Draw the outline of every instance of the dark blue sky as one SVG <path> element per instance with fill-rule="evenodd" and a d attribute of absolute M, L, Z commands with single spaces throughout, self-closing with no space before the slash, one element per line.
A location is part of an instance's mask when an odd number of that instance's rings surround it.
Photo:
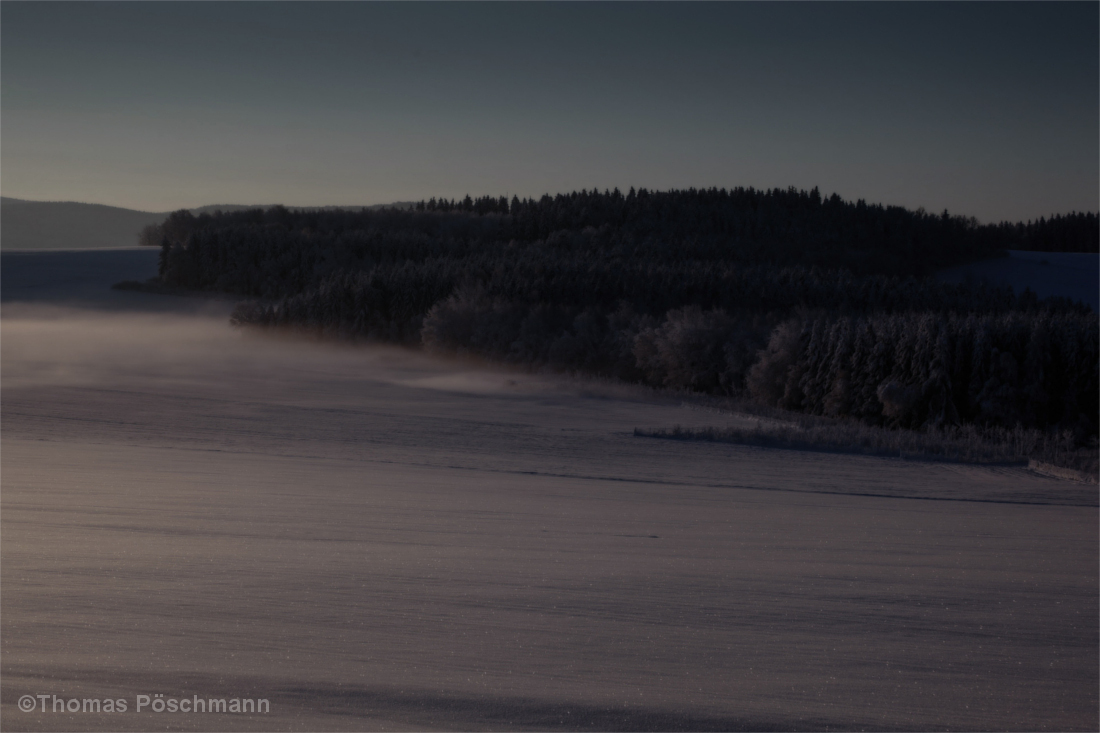
<path fill-rule="evenodd" d="M 1100 7 L 1097 3 L 845 4 L 695 4 L 1 3 L 2 194 L 21 198 L 89 201 L 157 211 L 211 203 L 366 204 L 469 193 L 535 195 L 592 187 L 819 186 L 825 193 L 1001 220 L 1096 208 L 1100 189 Z"/>

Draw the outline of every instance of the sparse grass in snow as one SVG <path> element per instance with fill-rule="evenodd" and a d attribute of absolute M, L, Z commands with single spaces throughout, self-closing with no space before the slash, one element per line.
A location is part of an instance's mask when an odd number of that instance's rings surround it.
<path fill-rule="evenodd" d="M 851 422 L 801 418 L 788 422 L 762 420 L 750 427 L 663 428 L 655 429 L 635 428 L 635 436 L 667 439 L 724 442 L 778 448 L 837 452 L 969 463 L 1010 463 L 1027 464 L 1030 459 L 1081 472 L 1095 482 L 1099 465 L 1097 448 L 1075 448 L 1072 434 L 1060 435 L 1025 429 L 980 428 L 972 425 L 925 431 L 893 430 Z"/>

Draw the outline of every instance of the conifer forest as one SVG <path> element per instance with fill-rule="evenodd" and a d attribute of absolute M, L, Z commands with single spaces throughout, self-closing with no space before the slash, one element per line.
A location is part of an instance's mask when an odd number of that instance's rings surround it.
<path fill-rule="evenodd" d="M 420 345 L 433 352 L 477 355 L 504 363 L 597 375 L 647 385 L 736 397 L 795 412 L 851 418 L 882 427 L 916 429 L 962 425 L 1033 428 L 1068 435 L 1081 447 L 1096 442 L 1100 344 L 1097 315 L 1081 303 L 979 284 L 940 284 L 929 276 L 940 268 L 991 258 L 1011 249 L 1086 252 L 1100 251 L 1097 215 L 1073 214 L 1022 224 L 981 225 L 971 218 L 823 197 L 817 190 L 676 190 L 664 192 L 631 189 L 629 193 L 586 191 L 526 200 L 490 197 L 423 201 L 410 207 L 369 210 L 254 209 L 196 216 L 181 210 L 142 237 L 160 242 L 159 278 L 164 287 L 239 295 L 232 321 L 239 326 L 305 331 L 332 337 Z"/>

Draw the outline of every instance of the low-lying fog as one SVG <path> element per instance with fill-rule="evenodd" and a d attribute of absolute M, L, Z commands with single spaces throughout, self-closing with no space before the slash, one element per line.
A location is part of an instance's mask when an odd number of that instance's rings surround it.
<path fill-rule="evenodd" d="M 231 303 L 109 291 L 110 282 L 151 276 L 156 252 L 2 254 L 2 686 L 3 729 L 306 729 L 459 728 L 736 729 L 847 728 L 1096 729 L 1098 676 L 1096 488 L 1005 469 L 634 438 L 632 428 L 731 424 L 748 418 L 710 413 L 629 387 L 482 367 L 385 346 L 354 347 L 238 333 L 227 324 Z M 267 698 L 272 712 L 253 715 L 132 712 L 136 694 Z M 128 713 L 23 713 L 16 702 L 22 694 L 131 700 Z"/>

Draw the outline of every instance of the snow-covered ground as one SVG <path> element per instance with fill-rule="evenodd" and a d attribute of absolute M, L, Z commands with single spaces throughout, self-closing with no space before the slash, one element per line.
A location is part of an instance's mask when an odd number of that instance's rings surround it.
<path fill-rule="evenodd" d="M 946 269 L 937 274 L 937 278 L 943 282 L 960 283 L 972 280 L 984 280 L 996 285 L 1013 287 L 1016 293 L 1021 293 L 1028 287 L 1041 298 L 1056 296 L 1081 301 L 1091 306 L 1094 312 L 1100 312 L 1100 255 L 1093 253 L 1077 253 L 1009 251 L 1008 257 L 996 258 Z"/>
<path fill-rule="evenodd" d="M 109 283 L 153 275 L 156 252 L 120 250 L 89 253 L 2 254 L 2 376 L 2 723 L 4 729 L 480 729 L 484 728 L 689 729 L 1097 729 L 1098 543 L 1096 488 L 1007 468 L 985 468 L 637 438 L 633 427 L 725 425 L 745 418 L 716 415 L 626 387 L 484 368 L 388 347 L 349 347 L 238 334 L 226 324 L 230 304 L 108 290 Z M 255 716 L 132 712 L 136 694 L 267 699 L 272 713 Z M 22 694 L 131 700 L 127 714 L 22 713 L 15 704 Z"/>

